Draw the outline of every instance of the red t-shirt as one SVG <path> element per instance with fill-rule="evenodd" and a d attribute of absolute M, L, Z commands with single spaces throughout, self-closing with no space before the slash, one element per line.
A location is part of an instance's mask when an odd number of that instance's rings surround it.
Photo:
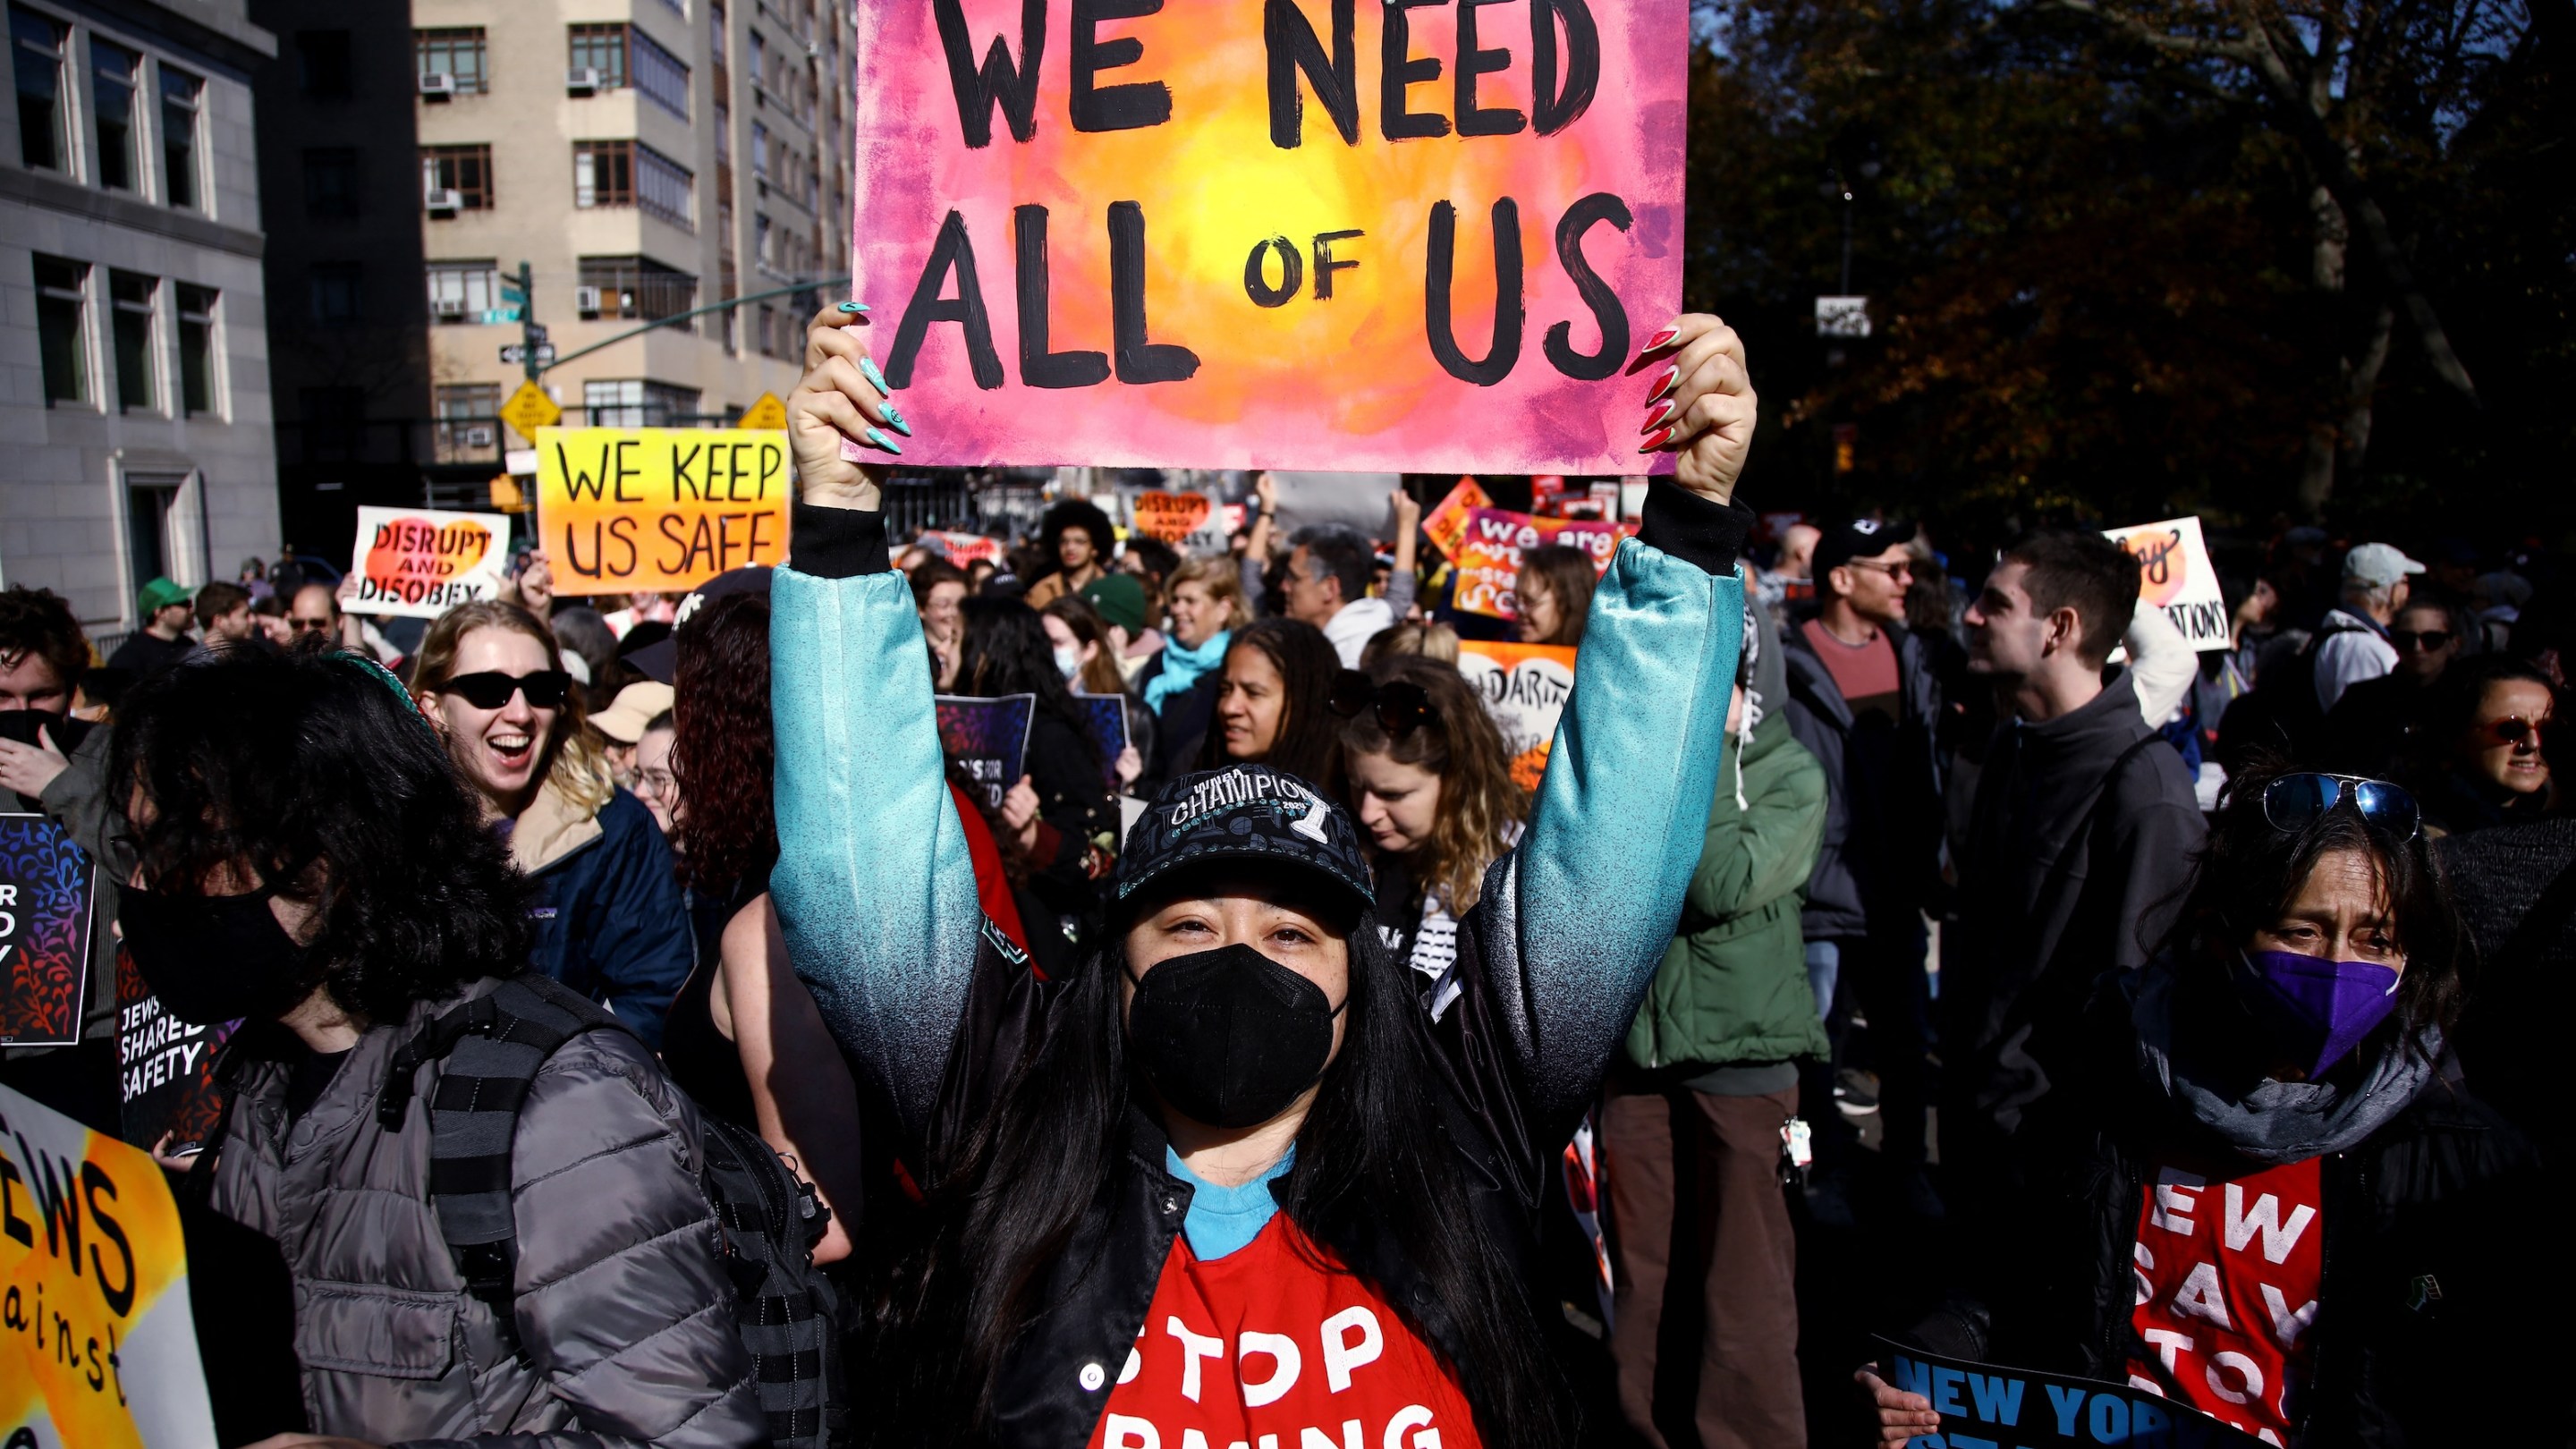
<path fill-rule="evenodd" d="M 2149 1349 L 2149 1358 L 2129 1363 L 2130 1383 L 2193 1407 L 2272 1444 L 2286 1444 L 2305 1411 L 2322 1266 L 2322 1199 L 2319 1160 L 2314 1159 L 2226 1176 L 2204 1164 L 2160 1163 L 2145 1190 L 2134 1249 L 2136 1296 L 2133 1325 Z"/>
<path fill-rule="evenodd" d="M 1140 1335 L 1090 1440 L 1092 1449 L 1478 1449 L 1471 1409 L 1438 1359 L 1369 1284 L 1308 1242 L 1284 1212 L 1275 1214 L 1249 1245 L 1213 1262 L 1200 1261 L 1183 1236 L 1168 1257 Z"/>
<path fill-rule="evenodd" d="M 1901 673 L 1893 645 L 1883 630 L 1874 631 L 1868 642 L 1858 645 L 1847 644 L 1824 627 L 1821 620 L 1808 620 L 1803 626 L 1804 634 L 1843 697 L 1856 720 L 1877 714 L 1892 724 L 1901 718 Z"/>

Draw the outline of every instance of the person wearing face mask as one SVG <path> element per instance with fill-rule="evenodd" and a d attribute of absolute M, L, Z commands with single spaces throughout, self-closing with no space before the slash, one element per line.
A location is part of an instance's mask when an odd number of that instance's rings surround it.
<path fill-rule="evenodd" d="M 216 1319 L 232 1337 L 201 1335 L 227 1444 L 284 1426 L 232 1418 L 281 1412 L 244 1392 L 288 1353 L 298 1382 L 286 1408 L 335 1449 L 404 1442 L 570 1449 L 639 1445 L 715 1449 L 765 1441 L 766 1429 L 714 1215 L 692 1165 L 704 1150 L 700 1118 L 644 1045 L 570 992 L 525 975 L 529 887 L 484 821 L 485 809 L 391 674 L 350 654 L 246 651 L 139 685 L 127 702 L 109 772 L 136 855 L 118 913 L 126 950 L 167 1013 L 193 1025 L 242 1021 L 219 1060 L 228 1103 L 215 1142 L 191 1163 L 182 1191 L 216 1216 L 273 1242 L 292 1281 L 293 1326 L 277 1339 L 247 1340 L 241 1318 Z M 476 1038 L 443 1054 L 411 1055 L 434 1020 L 477 1004 L 576 1028 L 524 1081 L 513 1130 L 465 1168 L 499 1175 L 497 1226 L 515 1245 L 494 1282 L 472 1285 L 447 1237 L 457 1193 L 435 1148 L 455 1141 L 432 1118 L 479 1115 L 474 1077 L 529 1040 Z M 246 1272 L 247 1251 L 206 1254 L 191 1222 L 192 1279 L 210 1286 Z"/>
<path fill-rule="evenodd" d="M 1155 720 L 1139 699 L 1129 694 L 1119 666 L 1114 633 L 1084 595 L 1061 596 L 1041 610 L 1041 623 L 1049 640 L 1052 657 L 1068 688 L 1079 694 L 1120 699 L 1128 742 L 1112 761 L 1112 772 L 1122 793 L 1141 789 L 1147 794 L 1160 780 L 1144 782 L 1145 762 L 1155 751 Z M 1134 580 L 1113 576 L 1134 588 Z"/>
<path fill-rule="evenodd" d="M 1072 942 L 1088 941 L 1093 925 L 1094 883 L 1106 876 L 1117 855 L 1119 817 L 1101 752 L 1037 611 L 1014 600 L 975 598 L 965 601 L 957 693 L 979 697 L 1034 696 L 1021 777 L 1003 801 L 1001 828 L 1012 835 L 1028 863 L 1030 891 L 1055 919 L 1046 923 Z"/>
<path fill-rule="evenodd" d="M 1336 723 L 1329 709 L 1330 695 L 1341 668 L 1333 646 L 1318 628 L 1289 618 L 1264 618 L 1233 632 L 1222 667 L 1213 723 L 1203 741 L 1195 767 L 1206 770 L 1230 763 L 1262 763 L 1338 791 L 1343 777 Z"/>
<path fill-rule="evenodd" d="M 1165 588 L 1170 629 L 1163 646 L 1146 662 L 1133 681 L 1139 696 L 1158 718 L 1157 750 L 1148 767 L 1164 780 L 1193 766 L 1212 723 L 1223 678 L 1222 669 L 1233 633 L 1250 623 L 1238 567 L 1226 557 L 1188 560 L 1170 574 Z"/>
<path fill-rule="evenodd" d="M 1797 1348 L 1796 1238 L 1780 1176 L 1799 1112 L 1801 1063 L 1823 1060 L 1829 1047 L 1806 976 L 1800 928 L 1801 891 L 1822 844 L 1827 784 L 1822 768 L 1764 703 L 1785 693 L 1766 609 L 1747 607 L 1721 771 L 1681 920 L 1609 1081 L 1600 1123 L 1616 1293 L 1610 1339 L 1621 1408 L 1630 1427 L 1654 1449 L 1671 1442 L 1662 1425 L 1690 1420 L 1704 1449 L 1806 1444 L 1807 1436 Z M 1665 1360 L 1670 1350 L 1696 1360 L 1696 1378 Z"/>
<path fill-rule="evenodd" d="M 0 812 L 41 814 L 67 831 L 75 843 L 104 866 L 98 874 L 79 1043 L 69 1047 L 0 1046 L 0 1081 L 111 1136 L 118 1128 L 114 939 L 103 923 L 115 918 L 117 860 L 115 811 L 102 786 L 113 732 L 72 717 L 75 686 L 89 666 L 89 642 L 66 600 L 48 590 L 19 586 L 0 589 Z"/>
<path fill-rule="evenodd" d="M 2480 656 L 2453 666 L 2433 689 L 2415 737 L 2408 780 L 2423 803 L 2427 828 L 2438 834 L 2456 834 L 2540 820 L 2554 812 L 2559 797 L 2546 748 L 2552 730 L 2558 690 L 2548 676 L 2532 665 L 2497 656 Z"/>
<path fill-rule="evenodd" d="M 1395 655 L 1365 673 L 1350 670 L 1338 676 L 1329 704 L 1342 719 L 1341 744 L 1352 807 L 1372 849 L 1381 936 L 1391 953 L 1435 985 L 1456 958 L 1457 921 L 1477 902 L 1489 864 L 1519 838 L 1529 801 L 1513 780 L 1502 737 L 1477 694 L 1452 665 L 1415 655 Z"/>
<path fill-rule="evenodd" d="M 2031 1119 L 2031 1174 L 2014 1207 L 2010 1243 L 1974 1264 L 1965 1284 L 1908 1335 L 1933 1353 L 2133 1384 L 2280 1445 L 2562 1443 L 2569 1400 L 2546 1370 L 2554 1342 L 2526 1317 L 2566 1276 L 2537 1188 L 2538 1162 L 2523 1139 L 2458 1082 L 2445 1050 L 2462 1002 L 2468 943 L 2405 789 L 2377 780 L 2297 772 L 2232 780 L 2174 933 L 2147 966 L 2103 973 L 2069 1050 L 2051 1060 L 2062 1085 Z M 1903 1443 L 1937 1424 L 1929 1402 L 1863 1371 L 1885 1444 Z"/>
<path fill-rule="evenodd" d="M 663 830 L 642 802 L 614 782 L 599 748 L 586 731 L 559 645 L 545 625 L 516 605 L 485 601 L 458 606 L 436 620 L 423 642 L 411 684 L 423 713 L 446 742 L 456 766 L 481 799 L 486 821 L 505 836 L 513 859 L 535 884 L 531 966 L 611 1009 L 649 1045 L 658 1046 L 664 1012 L 694 965 L 693 935 Z"/>
<path fill-rule="evenodd" d="M 1561 736 L 1522 843 L 1488 868 L 1444 987 L 1429 1000 L 1377 935 L 1378 897 L 1354 821 L 1321 784 L 1264 762 L 1228 764 L 1170 782 L 1131 832 L 1104 900 L 1111 930 L 1077 970 L 1040 978 L 982 922 L 965 845 L 941 787 L 934 709 L 913 613 L 887 559 L 878 475 L 843 459 L 843 441 L 883 418 L 883 393 L 864 379 L 865 319 L 823 315 L 789 412 L 801 493 L 774 598 L 781 862 L 771 878 L 792 960 L 923 1163 L 925 1225 L 895 1271 L 882 1357 L 886 1441 L 1046 1446 L 1266 1443 L 1338 1425 L 1340 1444 L 1556 1449 L 1576 1442 L 1575 1414 L 1545 1337 L 1555 1308 L 1530 1301 L 1538 1203 L 1677 919 L 1713 789 L 1743 597 L 1733 567 L 1751 515 L 1730 501 L 1756 414 L 1739 340 L 1713 317 L 1686 317 L 1650 337 L 1638 366 L 1660 368 L 1658 426 L 1644 446 L 1672 454 L 1675 482 L 1651 483 L 1639 539 L 1624 541 L 1596 598 Z"/>

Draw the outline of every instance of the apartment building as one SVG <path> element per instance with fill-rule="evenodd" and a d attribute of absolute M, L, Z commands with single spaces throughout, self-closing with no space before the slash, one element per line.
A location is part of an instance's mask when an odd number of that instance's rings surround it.
<path fill-rule="evenodd" d="M 766 391 L 785 392 L 798 376 L 804 320 L 847 272 L 852 69 L 846 10 L 817 0 L 413 0 L 418 161 L 432 402 L 442 447 L 515 440 L 492 416 L 524 376 L 500 351 L 521 341 L 518 305 L 502 288 L 523 259 L 533 268 L 533 311 L 561 363 L 541 379 L 571 421 L 634 427 L 729 420 Z M 663 326 L 582 356 L 583 350 L 654 321 L 774 291 L 784 294 Z"/>
<path fill-rule="evenodd" d="M 251 73 L 276 53 L 273 36 L 250 20 L 244 0 L 7 0 L 9 104 L 0 107 L 0 486 L 0 582 L 52 588 L 100 635 L 132 628 L 136 587 L 158 574 L 191 585 L 232 574 L 242 557 L 274 554 L 280 541 L 269 396 L 262 224 L 254 158 Z"/>

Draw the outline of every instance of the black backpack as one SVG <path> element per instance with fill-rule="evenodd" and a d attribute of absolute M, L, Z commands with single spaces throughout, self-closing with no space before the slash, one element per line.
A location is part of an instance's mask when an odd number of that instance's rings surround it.
<path fill-rule="evenodd" d="M 428 1104 L 431 1126 L 429 1190 L 443 1233 L 471 1293 L 488 1303 L 516 1349 L 513 1292 L 516 1244 L 511 1194 L 512 1147 L 519 1110 L 538 1069 L 561 1045 L 587 1030 L 630 1029 L 596 1004 L 541 974 L 523 973 L 430 1021 L 394 1057 L 377 1111 L 388 1133 L 401 1130 L 418 1066 L 442 1061 Z M 848 1413 L 841 1367 L 838 1294 L 811 1258 L 829 1220 L 829 1210 L 765 1142 L 751 1131 L 702 1112 L 700 1184 L 719 1221 L 741 1338 L 752 1357 L 759 1401 L 777 1449 L 825 1449 L 845 1442 Z"/>

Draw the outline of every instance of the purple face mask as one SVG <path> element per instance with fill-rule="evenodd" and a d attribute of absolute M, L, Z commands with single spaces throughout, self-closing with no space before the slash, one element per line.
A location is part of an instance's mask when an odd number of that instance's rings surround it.
<path fill-rule="evenodd" d="M 2244 954 L 2249 980 L 2243 993 L 2246 1003 L 2284 1051 L 2314 1080 L 2334 1065 L 2389 1016 L 2396 1004 L 2400 972 L 2390 967 L 2369 962 L 2327 960 L 2290 952 L 2265 950 Z"/>

